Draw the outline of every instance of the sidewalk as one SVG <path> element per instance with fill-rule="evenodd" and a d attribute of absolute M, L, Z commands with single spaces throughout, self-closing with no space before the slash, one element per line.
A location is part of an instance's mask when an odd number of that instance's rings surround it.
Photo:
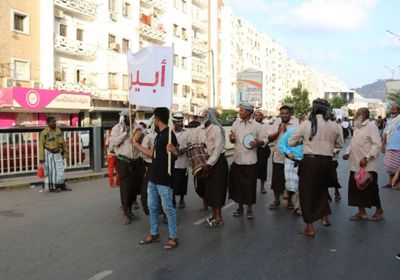
<path fill-rule="evenodd" d="M 17 177 L 0 179 L 0 190 L 12 189 L 27 188 L 33 185 L 43 185 L 43 179 L 41 179 L 36 176 L 19 176 Z M 66 172 L 66 181 L 72 181 L 87 180 L 105 177 L 107 173 L 107 169 L 103 169 L 99 172 L 93 172 L 93 170 L 85 170 Z"/>

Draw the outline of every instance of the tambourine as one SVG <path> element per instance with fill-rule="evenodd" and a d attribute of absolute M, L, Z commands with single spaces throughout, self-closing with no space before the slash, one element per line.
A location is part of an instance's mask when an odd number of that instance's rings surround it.
<path fill-rule="evenodd" d="M 251 142 L 254 141 L 255 141 L 255 137 L 253 135 L 249 134 L 248 134 L 246 135 L 245 135 L 243 139 L 243 143 L 244 147 L 248 149 L 252 149 L 253 147 L 251 146 Z"/>

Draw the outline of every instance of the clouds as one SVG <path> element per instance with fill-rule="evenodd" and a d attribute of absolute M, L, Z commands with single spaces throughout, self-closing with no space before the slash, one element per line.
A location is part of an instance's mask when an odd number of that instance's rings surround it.
<path fill-rule="evenodd" d="M 252 0 L 250 5 L 249 1 L 239 0 L 230 0 L 226 3 L 231 6 L 236 10 L 253 13 L 257 15 L 263 14 L 265 18 L 271 25 L 284 27 L 299 30 L 334 32 L 353 31 L 365 26 L 368 22 L 370 13 L 375 9 L 380 0 L 305 0 L 298 4 L 294 5 L 292 0 L 278 1 Z"/>

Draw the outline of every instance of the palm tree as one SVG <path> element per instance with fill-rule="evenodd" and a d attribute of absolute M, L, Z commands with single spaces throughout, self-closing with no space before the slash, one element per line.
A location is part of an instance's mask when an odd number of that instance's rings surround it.
<path fill-rule="evenodd" d="M 387 94 L 387 99 L 392 102 L 397 104 L 400 105 L 400 89 L 398 90 L 394 90 L 390 93 Z"/>

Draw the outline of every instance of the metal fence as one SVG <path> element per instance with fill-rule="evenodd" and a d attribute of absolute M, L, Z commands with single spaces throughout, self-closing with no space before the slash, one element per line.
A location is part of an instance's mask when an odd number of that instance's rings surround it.
<path fill-rule="evenodd" d="M 21 175 L 27 175 L 36 172 L 39 161 L 39 143 L 40 133 L 43 128 L 13 128 L 11 129 L 0 129 L 0 177 L 5 177 Z M 93 156 L 91 150 L 93 134 L 91 128 L 65 128 L 61 127 L 66 145 L 68 149 L 69 158 L 66 161 L 66 169 L 74 170 L 79 169 L 90 169 Z"/>

